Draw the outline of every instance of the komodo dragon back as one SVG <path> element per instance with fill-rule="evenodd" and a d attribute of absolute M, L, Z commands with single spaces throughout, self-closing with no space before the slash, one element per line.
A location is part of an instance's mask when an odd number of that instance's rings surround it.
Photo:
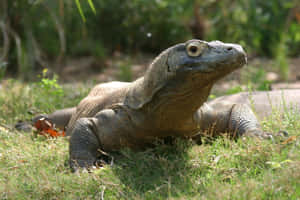
<path fill-rule="evenodd" d="M 86 117 L 91 117 L 95 115 L 100 111 L 106 108 L 108 108 L 115 104 L 117 104 L 123 101 L 124 101 L 125 96 L 128 89 L 127 90 L 128 86 L 132 83 L 124 82 L 119 82 L 115 81 L 117 82 L 112 82 L 100 84 L 96 85 L 90 92 L 87 97 L 84 98 L 79 104 L 76 108 L 76 110 L 72 115 L 67 127 L 67 135 L 69 135 L 72 130 L 74 126 L 74 124 L 79 118 Z"/>

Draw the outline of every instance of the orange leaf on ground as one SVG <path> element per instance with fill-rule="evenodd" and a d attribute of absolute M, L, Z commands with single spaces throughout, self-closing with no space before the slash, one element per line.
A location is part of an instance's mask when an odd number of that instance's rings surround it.
<path fill-rule="evenodd" d="M 297 139 L 297 136 L 290 136 L 289 138 L 282 142 L 282 144 L 287 144 Z"/>
<path fill-rule="evenodd" d="M 54 124 L 47 120 L 48 119 L 42 118 L 38 120 L 37 120 L 35 124 L 34 125 L 36 128 L 38 132 L 38 134 L 46 136 L 54 137 L 65 136 L 65 132 L 64 131 L 60 131 L 55 128 Z"/>
<path fill-rule="evenodd" d="M 49 129 L 44 131 L 47 133 L 52 137 L 65 136 L 65 135 L 64 131 L 61 131 L 61 132 L 54 129 Z"/>

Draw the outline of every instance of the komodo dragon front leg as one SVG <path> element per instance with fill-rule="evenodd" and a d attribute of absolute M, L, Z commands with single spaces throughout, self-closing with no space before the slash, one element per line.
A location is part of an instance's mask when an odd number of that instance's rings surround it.
<path fill-rule="evenodd" d="M 236 94 L 219 97 L 210 101 L 202 106 L 195 115 L 195 118 L 198 122 L 202 131 L 205 130 L 210 133 L 218 133 L 216 129 L 221 129 L 221 132 L 227 132 L 231 131 L 231 134 L 237 136 L 250 135 L 254 135 L 265 138 L 272 138 L 272 135 L 267 133 L 263 133 L 259 124 L 259 121 L 272 117 L 272 111 L 274 111 L 282 118 L 284 118 L 288 112 L 300 113 L 300 90 L 294 89 L 290 89 L 288 90 L 265 91 L 247 92 L 243 92 Z M 288 136 L 287 132 L 281 129 L 277 134 L 273 134 L 273 136 Z"/>
<path fill-rule="evenodd" d="M 250 107 L 246 104 L 234 103 L 224 101 L 222 102 L 213 102 L 205 103 L 195 114 L 195 118 L 198 123 L 200 128 L 200 132 L 205 135 L 216 136 L 222 133 L 226 133 L 230 134 L 230 137 L 235 138 L 243 136 L 254 136 L 267 139 L 272 138 L 271 134 L 263 132 L 257 118 Z M 201 136 L 201 134 L 198 135 Z"/>
<path fill-rule="evenodd" d="M 103 158 L 103 152 L 107 152 L 116 151 L 123 147 L 132 147 L 134 148 L 143 144 L 135 136 L 131 134 L 133 132 L 134 126 L 130 125 L 130 119 L 127 112 L 121 107 L 117 108 L 105 109 L 101 111 L 93 117 L 88 118 L 84 117 L 77 120 L 75 124 L 71 135 L 69 148 L 70 152 L 70 166 L 72 170 L 75 170 L 79 167 L 89 167 L 97 164 L 99 157 Z"/>

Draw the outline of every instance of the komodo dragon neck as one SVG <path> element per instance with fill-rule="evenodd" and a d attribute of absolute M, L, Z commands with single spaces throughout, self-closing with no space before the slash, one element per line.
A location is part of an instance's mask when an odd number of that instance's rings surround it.
<path fill-rule="evenodd" d="M 245 53 L 239 45 L 227 44 L 218 41 L 208 42 L 196 40 L 190 41 L 184 44 L 179 44 L 168 49 L 161 53 L 153 62 L 143 77 L 132 83 L 125 98 L 125 104 L 134 110 L 139 111 L 145 116 L 145 123 L 138 122 L 138 124 L 143 124 L 143 127 L 155 128 L 157 130 L 179 132 L 190 132 L 197 128 L 196 124 L 193 120 L 193 116 L 197 109 L 206 101 L 212 87 L 215 82 L 229 73 L 245 64 L 246 60 Z"/>
<path fill-rule="evenodd" d="M 207 99 L 209 95 L 211 88 L 213 84 L 210 84 L 202 88 L 196 87 L 189 87 L 184 90 L 180 90 L 177 92 L 171 92 L 169 87 L 164 88 L 160 91 L 158 93 L 159 98 L 155 98 L 145 106 L 143 110 L 153 120 L 153 124 L 157 127 L 163 130 L 175 132 L 185 132 L 193 135 L 194 130 L 197 130 L 197 123 L 193 120 L 193 116 L 195 112 L 200 108 Z"/>

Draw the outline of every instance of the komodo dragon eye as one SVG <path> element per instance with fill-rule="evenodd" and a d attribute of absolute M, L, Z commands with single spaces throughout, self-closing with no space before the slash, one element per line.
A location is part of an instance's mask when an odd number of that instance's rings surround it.
<path fill-rule="evenodd" d="M 192 42 L 190 43 L 186 46 L 186 48 L 187 54 L 192 57 L 196 57 L 200 55 L 201 55 L 201 54 L 205 48 L 207 46 L 203 43 L 197 42 Z"/>

